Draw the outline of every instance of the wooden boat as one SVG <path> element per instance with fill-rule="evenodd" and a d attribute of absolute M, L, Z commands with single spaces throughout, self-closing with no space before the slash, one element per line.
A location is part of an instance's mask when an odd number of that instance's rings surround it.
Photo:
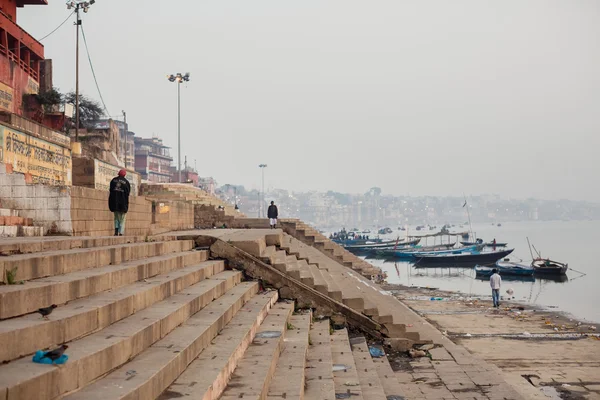
<path fill-rule="evenodd" d="M 487 276 L 491 276 L 494 268 L 498 270 L 498 271 L 501 276 L 508 275 L 527 275 L 532 276 L 534 273 L 534 268 L 529 265 L 525 264 L 520 264 L 515 262 L 505 261 L 497 261 L 494 267 L 475 265 L 475 271 L 477 275 Z"/>
<path fill-rule="evenodd" d="M 376 252 L 376 257 L 381 258 L 412 259 L 412 255 L 415 253 L 421 253 L 444 250 L 448 250 L 455 245 L 451 243 L 449 244 L 443 244 L 427 246 L 407 246 L 395 249 L 391 248 L 387 249 L 378 249 Z"/>
<path fill-rule="evenodd" d="M 538 258 L 532 261 L 531 265 L 534 270 L 536 274 L 547 275 L 565 275 L 568 268 L 568 264 L 555 261 L 548 259 L 544 259 Z"/>
<path fill-rule="evenodd" d="M 487 242 L 483 244 L 487 247 L 506 247 L 508 243 L 506 242 L 496 242 L 496 244 L 495 244 L 492 242 Z M 464 246 L 468 246 L 476 244 L 478 244 L 477 242 L 463 241 L 459 242 Z"/>
<path fill-rule="evenodd" d="M 370 243 L 368 240 L 366 243 L 354 244 L 350 242 L 348 244 L 344 244 L 343 247 L 350 251 L 353 250 L 360 250 L 383 249 L 393 249 L 394 246 L 403 246 L 403 247 L 415 245 L 419 243 L 421 239 L 408 240 L 405 239 L 397 241 L 397 240 L 379 242 L 377 243 Z"/>
<path fill-rule="evenodd" d="M 402 249 L 394 251 L 387 251 L 384 253 L 387 257 L 391 257 L 399 259 L 406 259 L 411 260 L 417 257 L 424 255 L 432 255 L 455 254 L 459 254 L 465 252 L 477 252 L 481 249 L 476 245 L 472 246 L 464 247 L 453 249 L 453 248 L 437 250 L 424 250 L 420 248 Z"/>
<path fill-rule="evenodd" d="M 461 252 L 457 254 L 450 252 L 442 253 L 436 252 L 432 253 L 418 254 L 414 255 L 417 264 L 422 265 L 428 265 L 469 264 L 474 265 L 493 265 L 497 261 L 505 257 L 514 251 L 514 249 L 510 249 L 506 250 L 485 252 L 480 252 L 476 250 Z"/>

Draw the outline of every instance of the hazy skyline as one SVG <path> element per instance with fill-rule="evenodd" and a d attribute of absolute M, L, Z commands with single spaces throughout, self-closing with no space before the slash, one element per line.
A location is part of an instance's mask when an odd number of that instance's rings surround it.
<path fill-rule="evenodd" d="M 166 80 L 166 73 L 191 72 L 191 83 L 182 86 L 182 153 L 193 167 L 195 158 L 201 176 L 213 176 L 220 182 L 260 187 L 259 163 L 266 163 L 265 186 L 289 189 L 363 193 L 375 185 L 394 195 L 451 195 L 497 193 L 509 197 L 600 201 L 595 154 L 600 144 L 600 1 L 419 1 L 312 1 L 292 2 L 270 1 L 214 1 L 98 0 L 82 18 L 100 88 L 112 117 L 126 110 L 130 129 L 140 136 L 160 135 L 177 155 L 176 110 L 176 85 Z M 75 27 L 69 22 L 44 41 L 46 58 L 54 59 L 54 85 L 64 92 L 74 89 Z M 19 8 L 18 23 L 36 38 L 44 37 L 69 15 L 63 0 L 49 0 L 50 5 Z M 82 42 L 81 59 L 81 92 L 99 100 Z"/>

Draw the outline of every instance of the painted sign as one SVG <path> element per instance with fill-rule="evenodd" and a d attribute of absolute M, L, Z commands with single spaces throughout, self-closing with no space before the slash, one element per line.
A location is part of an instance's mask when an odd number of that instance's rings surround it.
<path fill-rule="evenodd" d="M 0 82 L 0 109 L 12 112 L 13 110 L 13 88 L 5 84 Z"/>
<path fill-rule="evenodd" d="M 94 160 L 95 180 L 95 189 L 109 191 L 111 180 L 117 176 L 120 169 L 122 168 L 96 159 Z M 133 173 L 128 173 L 126 177 L 130 183 L 131 189 L 131 195 L 136 196 L 138 195 L 138 191 L 140 184 L 140 178 L 139 174 Z"/>
<path fill-rule="evenodd" d="M 30 76 L 28 76 L 28 80 L 27 84 L 25 88 L 25 93 L 30 94 L 38 94 L 39 92 L 39 83 Z"/>
<path fill-rule="evenodd" d="M 0 162 L 7 164 L 11 164 L 15 172 L 31 174 L 33 183 L 51 185 L 71 185 L 72 181 L 72 176 L 71 153 L 69 149 L 57 145 L 19 131 L 2 126 L 0 126 L 0 147 L 2 150 L 0 156 Z"/>

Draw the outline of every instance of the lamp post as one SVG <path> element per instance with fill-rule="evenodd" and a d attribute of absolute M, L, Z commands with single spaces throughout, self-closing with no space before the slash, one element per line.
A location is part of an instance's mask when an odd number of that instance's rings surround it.
<path fill-rule="evenodd" d="M 184 82 L 189 82 L 190 78 L 190 72 L 184 74 L 178 73 L 174 75 L 167 75 L 167 79 L 171 82 L 176 82 L 178 90 L 177 91 L 177 110 L 178 118 L 177 116 L 178 122 L 177 134 L 178 140 L 178 183 L 182 182 L 181 181 L 181 148 L 180 125 L 180 84 Z"/>
<path fill-rule="evenodd" d="M 80 17 L 80 9 L 85 13 L 89 12 L 89 7 L 95 3 L 95 0 L 83 1 L 85 0 L 75 0 L 71 1 L 67 0 L 66 5 L 68 10 L 74 8 L 76 16 L 76 79 L 75 98 L 75 102 L 76 120 L 75 141 L 78 142 L 79 132 L 80 111 L 79 110 L 79 32 L 82 21 Z"/>
<path fill-rule="evenodd" d="M 262 197 L 262 201 L 261 201 L 259 210 L 262 212 L 262 216 L 263 218 L 265 217 L 264 210 L 264 171 L 267 166 L 267 164 L 261 164 L 260 163 L 259 168 L 261 168 L 262 176 L 262 191 L 261 189 Z"/>

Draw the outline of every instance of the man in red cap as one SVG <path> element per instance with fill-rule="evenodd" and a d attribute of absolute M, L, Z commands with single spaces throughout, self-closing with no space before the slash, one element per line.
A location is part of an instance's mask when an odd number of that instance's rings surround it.
<path fill-rule="evenodd" d="M 113 178 L 110 184 L 109 207 L 110 211 L 114 213 L 115 236 L 123 236 L 125 229 L 126 212 L 128 212 L 130 188 L 130 182 L 125 178 L 126 172 L 123 168 L 119 172 L 117 177 Z"/>

